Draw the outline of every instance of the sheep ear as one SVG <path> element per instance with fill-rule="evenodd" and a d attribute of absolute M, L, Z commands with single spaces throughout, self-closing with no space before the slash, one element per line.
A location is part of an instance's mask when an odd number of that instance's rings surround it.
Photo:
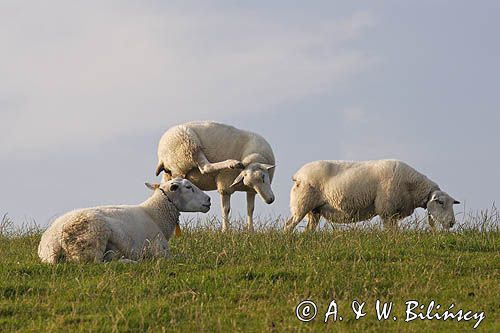
<path fill-rule="evenodd" d="M 244 173 L 240 173 L 233 182 L 230 187 L 232 187 L 236 185 L 242 181 L 244 177 L 243 174 Z"/>
<path fill-rule="evenodd" d="M 170 185 L 169 190 L 169 191 L 173 192 L 177 190 L 179 187 L 179 185 L 174 183 Z"/>
<path fill-rule="evenodd" d="M 454 199 L 453 205 L 454 204 L 460 204 L 460 201 Z"/>
<path fill-rule="evenodd" d="M 435 192 L 431 197 L 429 201 L 429 202 L 434 201 L 436 201 L 438 198 L 438 196 Z"/>
<path fill-rule="evenodd" d="M 146 187 L 154 191 L 155 190 L 159 188 L 160 184 L 153 184 L 146 182 L 145 183 Z"/>
<path fill-rule="evenodd" d="M 269 171 L 275 168 L 275 165 L 265 164 L 261 164 L 263 168 L 264 168 Z"/>

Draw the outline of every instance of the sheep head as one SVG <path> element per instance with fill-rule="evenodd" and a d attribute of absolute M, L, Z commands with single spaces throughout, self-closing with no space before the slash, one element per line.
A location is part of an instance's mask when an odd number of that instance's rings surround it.
<path fill-rule="evenodd" d="M 205 213 L 209 211 L 210 207 L 210 197 L 188 180 L 181 178 L 175 178 L 160 184 L 153 184 L 145 183 L 147 187 L 154 191 L 161 191 L 162 195 L 168 200 L 181 212 L 201 212 Z"/>
<path fill-rule="evenodd" d="M 455 217 L 453 209 L 453 205 L 460 203 L 445 192 L 437 190 L 432 193 L 430 199 L 427 204 L 428 216 L 430 225 L 434 226 L 435 222 L 440 223 L 444 228 L 448 229 L 452 227 L 455 223 Z"/>
<path fill-rule="evenodd" d="M 245 167 L 235 179 L 231 185 L 233 187 L 241 183 L 242 183 L 247 187 L 252 188 L 262 199 L 262 200 L 268 204 L 274 203 L 275 197 L 271 188 L 271 178 L 270 173 L 275 167 L 275 165 L 266 164 L 262 163 L 251 163 Z"/>

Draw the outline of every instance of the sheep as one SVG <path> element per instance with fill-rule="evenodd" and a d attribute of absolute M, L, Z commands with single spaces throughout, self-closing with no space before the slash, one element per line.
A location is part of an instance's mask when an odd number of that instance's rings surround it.
<path fill-rule="evenodd" d="M 166 131 L 160 140 L 158 148 L 158 163 L 156 171 L 157 176 L 164 170 L 163 179 L 164 181 L 174 177 L 185 177 L 205 191 L 217 190 L 221 198 L 221 208 L 223 216 L 222 231 L 227 231 L 229 227 L 230 197 L 236 191 L 246 191 L 247 205 L 247 227 L 249 231 L 254 231 L 253 218 L 255 195 L 258 194 L 267 204 L 271 204 L 275 199 L 271 186 L 275 165 L 275 158 L 271 147 L 267 141 L 258 134 L 243 130 L 224 124 L 208 121 L 182 123 Z"/>
<path fill-rule="evenodd" d="M 99 262 L 122 258 L 126 262 L 135 261 L 145 258 L 167 258 L 171 257 L 168 242 L 174 231 L 179 232 L 179 218 L 180 212 L 208 212 L 210 208 L 210 197 L 187 180 L 178 178 L 161 184 L 145 184 L 154 192 L 147 200 L 138 205 L 103 206 L 76 210 L 67 213 L 57 218 L 51 226 L 43 233 L 38 249 L 38 254 L 42 262 L 54 264 L 63 260 L 80 263 L 91 262 Z"/>
<path fill-rule="evenodd" d="M 412 214 L 414 210 L 419 207 L 427 209 L 429 225 L 434 229 L 436 221 L 449 230 L 455 223 L 453 204 L 459 204 L 459 202 L 440 189 L 438 185 L 402 161 L 393 160 L 354 161 L 316 161 L 306 164 L 299 169 L 292 178 L 294 182 L 290 196 L 290 206 L 291 216 L 285 225 L 285 231 L 291 231 L 307 215 L 308 223 L 307 230 L 315 230 L 321 216 L 330 221 L 342 223 L 364 221 L 378 215 L 382 218 L 385 227 L 396 228 L 399 220 Z"/>

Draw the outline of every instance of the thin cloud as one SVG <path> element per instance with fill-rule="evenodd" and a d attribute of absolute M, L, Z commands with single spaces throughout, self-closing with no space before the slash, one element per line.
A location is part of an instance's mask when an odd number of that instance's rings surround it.
<path fill-rule="evenodd" d="M 12 152 L 54 150 L 64 145 L 93 144 L 121 135 L 163 128 L 180 121 L 239 113 L 260 112 L 277 105 L 320 93 L 349 78 L 374 62 L 371 56 L 342 44 L 358 37 L 376 22 L 372 14 L 361 12 L 335 20 L 313 22 L 305 26 L 297 26 L 289 22 L 266 21 L 255 14 L 232 10 L 228 12 L 208 10 L 201 13 L 165 7 L 141 7 L 125 2 L 119 2 L 107 7 L 99 3 L 60 3 L 57 9 L 39 4 L 25 5 L 13 2 L 0 13 L 4 28 L 0 33 L 4 50 L 0 56 L 0 104 L 2 108 L 2 123 L 8 124 L 0 134 L 0 154 L 4 155 Z"/>

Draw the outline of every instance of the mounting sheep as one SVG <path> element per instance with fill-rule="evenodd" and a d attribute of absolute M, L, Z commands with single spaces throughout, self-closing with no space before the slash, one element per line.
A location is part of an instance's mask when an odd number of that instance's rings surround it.
<path fill-rule="evenodd" d="M 433 229 L 438 221 L 444 228 L 450 228 L 456 223 L 452 205 L 460 203 L 440 189 L 438 185 L 405 163 L 397 160 L 376 160 L 359 162 L 341 161 L 317 161 L 306 164 L 293 176 L 294 185 L 291 190 L 290 201 L 291 218 L 286 222 L 285 231 L 293 230 L 307 214 L 308 221 L 307 230 L 314 230 L 317 226 L 321 216 L 330 221 L 344 223 L 363 221 L 368 220 L 377 215 L 381 217 L 385 227 L 396 228 L 399 220 L 412 214 L 415 209 L 419 207 L 427 209 L 429 223 Z"/>
<path fill-rule="evenodd" d="M 56 219 L 52 225 L 43 233 L 38 249 L 38 254 L 42 261 L 53 264 L 63 260 L 74 262 L 98 262 L 116 259 L 135 261 L 144 258 L 170 258 L 170 252 L 168 242 L 178 225 L 180 212 L 207 212 L 210 208 L 210 197 L 187 180 L 178 178 L 161 184 L 153 184 L 145 183 L 147 187 L 153 190 L 153 194 L 145 201 L 138 205 L 103 206 L 92 208 L 80 209 L 69 212 Z"/>
<path fill-rule="evenodd" d="M 221 205 L 223 217 L 222 224 L 222 232 L 229 229 L 230 198 L 235 191 L 243 191 L 247 193 L 247 227 L 249 231 L 254 231 L 253 218 L 255 195 L 258 194 L 267 204 L 271 204 L 275 198 L 271 188 L 275 165 L 275 158 L 271 146 L 261 135 L 223 124 L 207 121 L 191 122 L 172 127 L 161 138 L 158 148 L 158 165 L 156 171 L 157 176 L 164 170 L 163 181 L 176 177 L 182 177 L 188 179 L 203 190 L 217 190 L 221 197 Z"/>

